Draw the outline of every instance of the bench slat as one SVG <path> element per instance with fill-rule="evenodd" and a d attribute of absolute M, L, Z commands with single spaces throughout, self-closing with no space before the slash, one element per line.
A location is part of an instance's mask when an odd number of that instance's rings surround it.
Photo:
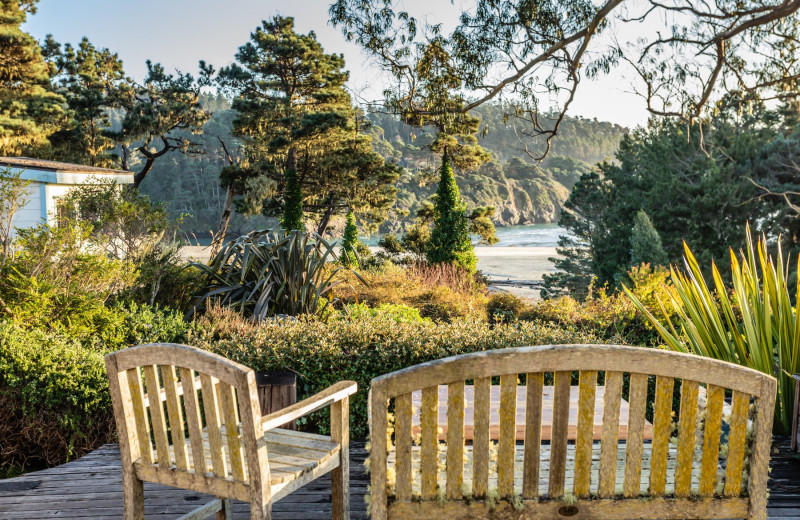
<path fill-rule="evenodd" d="M 175 462 L 178 469 L 184 471 L 188 470 L 189 464 L 184 429 L 185 427 L 178 389 L 179 384 L 177 380 L 174 367 L 170 365 L 162 365 L 161 370 L 164 388 L 167 411 L 174 450 Z"/>
<path fill-rule="evenodd" d="M 396 496 L 398 500 L 411 500 L 412 494 L 412 393 L 407 393 L 395 398 L 395 442 L 396 470 Z"/>
<path fill-rule="evenodd" d="M 501 497 L 508 497 L 514 494 L 514 463 L 516 436 L 516 402 L 517 374 L 500 376 L 500 395 L 499 418 L 500 423 L 498 461 L 498 492 Z"/>
<path fill-rule="evenodd" d="M 490 400 L 491 378 L 476 378 L 474 382 L 474 424 L 473 447 L 474 452 L 473 469 L 473 495 L 478 498 L 484 498 L 488 492 L 489 441 L 490 415 Z"/>
<path fill-rule="evenodd" d="M 564 495 L 565 477 L 566 473 L 567 437 L 569 413 L 569 405 L 571 372 L 566 371 L 554 372 L 554 393 L 553 416 L 551 448 L 551 463 L 548 488 L 548 494 L 550 498 L 559 498 Z"/>
<path fill-rule="evenodd" d="M 245 466 L 242 449 L 242 442 L 239 430 L 239 424 L 236 403 L 235 389 L 227 383 L 221 382 L 218 389 L 220 398 L 221 409 L 225 426 L 228 450 L 232 474 L 234 479 L 243 481 L 245 478 Z"/>
<path fill-rule="evenodd" d="M 656 384 L 656 392 L 654 406 L 654 419 L 650 477 L 650 495 L 656 497 L 665 495 L 669 442 L 671 430 L 674 384 L 674 378 L 658 376 Z"/>
<path fill-rule="evenodd" d="M 522 495 L 524 499 L 530 499 L 538 497 L 540 458 L 541 428 L 542 412 L 542 398 L 544 378 L 544 373 L 527 373 L 526 378 L 526 409 L 525 416 L 526 424 L 524 444 L 523 477 L 523 488 Z"/>
<path fill-rule="evenodd" d="M 227 478 L 226 462 L 223 449 L 220 425 L 219 408 L 215 382 L 209 375 L 200 373 L 202 392 L 202 396 L 203 408 L 205 416 L 213 471 L 215 476 L 223 478 Z"/>
<path fill-rule="evenodd" d="M 681 394 L 677 459 L 675 479 L 675 496 L 681 498 L 689 497 L 691 489 L 691 483 L 692 465 L 694 454 L 696 431 L 696 423 L 698 408 L 698 392 L 699 384 L 695 381 L 683 380 Z"/>
<path fill-rule="evenodd" d="M 643 430 L 644 426 L 648 380 L 648 374 L 632 373 L 630 377 L 630 387 L 629 396 L 630 408 L 628 420 L 628 435 L 626 443 L 626 462 L 623 492 L 625 497 L 635 497 L 640 495 L 643 446 Z"/>
<path fill-rule="evenodd" d="M 735 497 L 741 494 L 742 475 L 746 444 L 746 437 L 749 409 L 750 395 L 733 390 L 732 397 L 732 410 L 731 414 L 728 452 L 727 459 L 726 480 L 723 494 L 728 497 Z"/>
<path fill-rule="evenodd" d="M 163 402 L 159 399 L 154 399 L 149 408 L 155 442 L 156 443 L 158 463 L 160 466 L 169 467 L 171 464 L 169 453 L 169 444 L 166 421 L 164 415 Z M 160 395 L 161 389 L 156 365 L 145 365 L 143 368 L 147 393 L 156 396 Z"/>
<path fill-rule="evenodd" d="M 601 497 L 608 498 L 615 494 L 617 466 L 619 416 L 622 393 L 623 373 L 616 371 L 605 371 L 604 403 L 603 424 L 602 433 L 598 493 Z"/>
<path fill-rule="evenodd" d="M 203 430 L 196 388 L 193 388 L 189 391 L 184 391 L 184 402 L 191 449 L 195 473 L 202 475 L 206 474 L 208 469 L 206 465 L 203 449 Z M 182 382 L 194 380 L 194 375 L 191 369 L 180 367 L 180 376 Z"/>
<path fill-rule="evenodd" d="M 446 461 L 447 477 L 446 488 L 447 498 L 453 500 L 460 500 L 462 495 L 464 460 L 464 426 L 465 404 L 465 386 L 464 381 L 448 384 L 447 433 L 447 446 Z"/>
<path fill-rule="evenodd" d="M 438 466 L 438 386 L 432 386 L 422 389 L 421 424 L 421 493 L 423 500 L 432 500 L 437 496 Z"/>
<path fill-rule="evenodd" d="M 579 394 L 574 479 L 574 492 L 577 497 L 588 497 L 590 489 L 594 419 L 596 402 L 597 371 L 581 371 L 579 378 Z"/>
<path fill-rule="evenodd" d="M 708 385 L 705 423 L 699 492 L 700 496 L 707 498 L 714 495 L 717 482 L 717 474 L 719 459 L 719 447 L 723 406 L 725 392 L 725 388 Z"/>
<path fill-rule="evenodd" d="M 153 460 L 153 456 L 152 445 L 150 441 L 150 428 L 146 409 L 144 405 L 144 394 L 141 382 L 141 376 L 138 368 L 132 368 L 126 371 L 134 413 L 134 417 L 141 456 L 143 461 L 148 464 L 152 464 Z"/>

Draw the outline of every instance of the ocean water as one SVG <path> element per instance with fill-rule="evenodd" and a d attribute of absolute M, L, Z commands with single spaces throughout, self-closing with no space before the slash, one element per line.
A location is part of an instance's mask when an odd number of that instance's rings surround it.
<path fill-rule="evenodd" d="M 566 234 L 566 230 L 560 227 L 556 224 L 534 224 L 530 225 L 499 227 L 495 228 L 497 236 L 501 241 L 490 247 L 494 248 L 509 247 L 556 247 L 558 239 L 560 235 Z M 376 246 L 382 235 L 379 234 L 368 237 L 361 237 L 361 240 L 371 246 Z M 477 237 L 473 237 L 473 243 L 478 246 L 478 241 Z"/>

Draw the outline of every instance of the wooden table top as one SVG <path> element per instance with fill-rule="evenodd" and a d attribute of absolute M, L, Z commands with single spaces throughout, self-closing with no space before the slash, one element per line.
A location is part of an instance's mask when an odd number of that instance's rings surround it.
<path fill-rule="evenodd" d="M 553 412 L 553 386 L 544 386 L 542 404 L 542 440 L 551 440 Z M 499 413 L 500 389 L 499 385 L 491 385 L 490 424 L 490 439 L 498 439 L 499 429 Z M 516 440 L 524 440 L 525 428 L 526 386 L 517 386 Z M 465 385 L 465 440 L 472 440 L 474 427 L 474 412 L 473 408 L 474 396 L 474 386 Z M 596 386 L 596 395 L 593 435 L 595 440 L 601 440 L 603 418 L 604 386 Z M 568 438 L 572 440 L 576 439 L 579 386 L 571 386 L 568 429 Z M 447 424 L 447 398 L 448 390 L 446 385 L 440 385 L 438 389 L 439 399 L 439 414 L 440 440 L 446 440 Z M 620 405 L 619 430 L 618 438 L 622 440 L 626 439 L 629 408 L 628 402 L 622 398 Z M 421 399 L 421 391 L 411 393 L 414 410 L 412 418 L 412 427 L 415 434 L 419 432 Z M 651 422 L 645 421 L 644 439 L 652 439 L 653 428 Z"/>

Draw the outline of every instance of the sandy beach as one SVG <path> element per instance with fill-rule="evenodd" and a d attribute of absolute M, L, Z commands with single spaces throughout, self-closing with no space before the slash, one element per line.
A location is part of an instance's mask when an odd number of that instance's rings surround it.
<path fill-rule="evenodd" d="M 532 247 L 528 246 L 512 247 L 498 247 L 476 246 L 475 250 L 478 261 L 478 269 L 483 272 L 495 287 L 526 298 L 539 299 L 539 289 L 531 284 L 542 281 L 543 274 L 555 272 L 555 268 L 548 258 L 556 256 L 556 251 L 554 247 Z M 208 259 L 208 247 L 198 246 L 188 246 L 183 249 L 184 256 L 188 259 L 203 261 Z M 371 248 L 376 251 L 380 248 Z"/>

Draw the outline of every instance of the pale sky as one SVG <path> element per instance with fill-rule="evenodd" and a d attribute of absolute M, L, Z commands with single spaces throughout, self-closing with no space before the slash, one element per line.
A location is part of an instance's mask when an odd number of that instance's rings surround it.
<path fill-rule="evenodd" d="M 347 69 L 351 71 L 350 88 L 371 100 L 379 98 L 382 90 L 380 69 L 371 63 L 357 45 L 346 42 L 338 29 L 331 26 L 328 19 L 329 0 L 157 0 L 122 1 L 118 0 L 40 0 L 37 14 L 29 18 L 23 29 L 41 41 L 50 32 L 58 42 L 77 44 L 84 35 L 97 47 L 106 47 L 118 53 L 123 61 L 127 73 L 137 79 L 144 77 L 146 59 L 161 63 L 168 69 L 196 73 L 198 60 L 204 59 L 218 68 L 231 62 L 238 47 L 245 43 L 260 21 L 276 14 L 295 17 L 297 30 L 303 33 L 313 30 L 326 51 L 344 54 Z M 630 127 L 644 124 L 648 116 L 643 99 L 631 93 L 630 81 L 623 72 L 615 71 L 595 82 L 584 79 L 568 114 L 613 122 Z M 457 22 L 459 1 L 454 4 L 447 0 L 403 0 L 403 4 L 413 14 L 426 13 L 429 21 L 444 22 L 450 27 Z"/>

